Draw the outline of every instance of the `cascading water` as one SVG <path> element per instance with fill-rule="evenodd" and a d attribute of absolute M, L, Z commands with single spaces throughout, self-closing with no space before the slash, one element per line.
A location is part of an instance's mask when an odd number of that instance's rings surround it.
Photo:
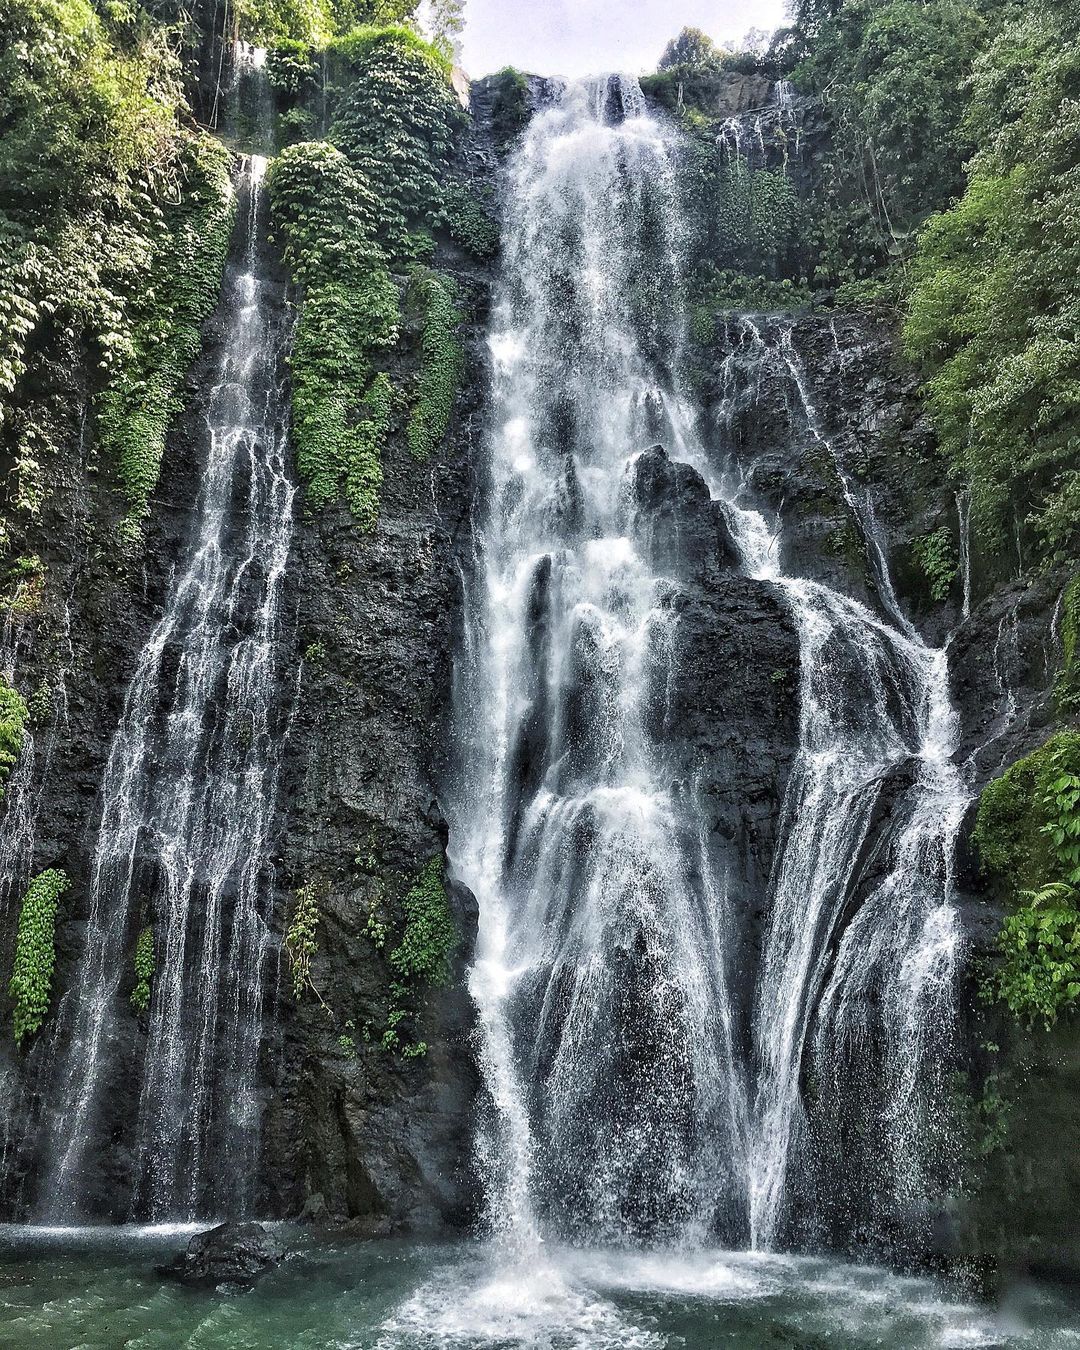
<path fill-rule="evenodd" d="M 262 1019 L 263 969 L 269 945 L 270 849 L 279 761 L 282 582 L 292 534 L 293 489 L 286 472 L 281 365 L 286 336 L 283 305 L 259 267 L 258 244 L 264 158 L 249 156 L 240 177 L 242 260 L 230 269 L 225 296 L 228 321 L 217 381 L 207 401 L 203 471 L 190 542 L 169 588 L 163 612 L 141 653 L 104 771 L 100 830 L 92 863 L 85 943 L 75 985 L 59 1006 L 51 1157 L 36 1208 L 44 1217 L 69 1219 L 82 1214 L 108 1069 L 116 1046 L 117 1004 L 127 994 L 134 934 L 145 921 L 153 930 L 156 965 L 134 1145 L 134 1213 L 154 1219 L 247 1211 L 251 1206 L 259 1115 L 255 1078 Z"/>
<path fill-rule="evenodd" d="M 471 986 L 479 1011 L 491 1115 L 480 1142 L 494 1228 L 521 1243 L 549 1234 L 585 1243 L 723 1240 L 772 1247 L 812 1227 L 792 1220 L 797 1198 L 814 1208 L 801 1176 L 820 1177 L 827 1164 L 830 1112 L 808 1110 L 808 1074 L 851 1128 L 890 1152 L 883 1224 L 925 1209 L 927 1122 L 938 1108 L 959 936 L 950 898 L 952 846 L 968 797 L 952 759 L 956 738 L 944 653 L 925 646 L 897 603 L 874 513 L 823 435 L 789 324 L 742 322 L 724 372 L 729 406 L 753 404 L 765 380 L 779 380 L 807 432 L 831 455 L 864 543 L 884 617 L 824 584 L 786 573 L 782 524 L 749 501 L 725 421 L 703 438 L 682 371 L 680 223 L 672 136 L 646 113 L 633 81 L 570 88 L 535 117 L 509 169 L 503 274 L 490 337 L 494 374 L 489 480 L 480 515 L 457 699 L 463 770 L 452 815 L 451 860 L 480 903 L 480 933 Z M 656 441 L 700 471 L 724 512 L 745 573 L 781 594 L 800 643 L 800 744 L 786 793 L 757 976 L 751 1027 L 741 1029 L 732 964 L 740 927 L 703 843 L 710 827 L 702 802 L 664 756 L 681 581 L 677 571 L 657 571 L 635 492 L 640 453 Z M 876 810 L 891 798 L 893 826 L 870 840 Z M 872 883 L 863 876 L 870 841 L 882 860 Z"/>
<path fill-rule="evenodd" d="M 491 338 L 495 375 L 491 473 L 468 636 L 472 659 L 461 700 L 462 736 L 470 742 L 452 847 L 456 867 L 480 901 L 481 933 L 472 984 L 483 1024 L 485 1069 L 497 1112 L 487 1150 L 496 1219 L 520 1236 L 538 1221 L 570 1235 L 673 1234 L 701 1224 L 700 1192 L 727 1190 L 716 1169 L 736 1171 L 745 1104 L 730 1032 L 722 908 L 698 859 L 698 822 L 693 797 L 664 773 L 662 735 L 677 582 L 652 570 L 636 526 L 635 455 L 663 432 L 681 444 L 689 433 L 667 396 L 679 341 L 669 303 L 678 283 L 674 169 L 667 144 L 633 83 L 614 80 L 571 90 L 537 117 L 512 170 L 504 279 Z"/>

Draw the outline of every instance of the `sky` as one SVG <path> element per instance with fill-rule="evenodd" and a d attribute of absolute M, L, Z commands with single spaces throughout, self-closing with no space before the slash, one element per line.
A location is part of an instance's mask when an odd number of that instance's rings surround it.
<path fill-rule="evenodd" d="M 666 42 L 685 26 L 698 27 L 719 42 L 740 39 L 750 28 L 772 29 L 784 23 L 786 0 L 466 0 L 466 26 L 463 38 L 463 67 L 474 79 L 510 64 L 533 73 L 571 77 L 614 70 L 637 73 L 654 69 Z"/>

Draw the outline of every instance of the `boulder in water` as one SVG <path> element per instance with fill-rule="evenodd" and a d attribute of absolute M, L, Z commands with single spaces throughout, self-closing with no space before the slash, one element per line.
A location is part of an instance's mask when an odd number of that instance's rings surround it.
<path fill-rule="evenodd" d="M 231 1222 L 193 1236 L 184 1252 L 180 1253 L 170 1264 L 159 1267 L 159 1273 L 191 1287 L 235 1286 L 241 1288 L 251 1287 L 260 1277 L 279 1264 L 285 1254 L 284 1248 L 262 1225 L 252 1222 Z"/>

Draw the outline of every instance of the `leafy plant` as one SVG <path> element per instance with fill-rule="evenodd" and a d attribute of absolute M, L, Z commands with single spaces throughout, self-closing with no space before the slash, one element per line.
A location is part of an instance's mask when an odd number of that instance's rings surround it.
<path fill-rule="evenodd" d="M 290 969 L 294 999 L 300 1002 L 306 989 L 312 990 L 323 1001 L 311 979 L 311 960 L 318 950 L 316 935 L 319 918 L 316 887 L 314 883 L 309 883 L 296 890 L 292 916 L 284 936 L 284 946 Z"/>
<path fill-rule="evenodd" d="M 381 249 L 373 240 L 379 209 L 373 194 L 340 151 L 321 141 L 289 147 L 272 165 L 269 180 L 274 220 L 283 237 L 285 258 L 304 289 L 291 357 L 293 380 L 293 433 L 298 468 L 307 483 L 307 501 L 313 510 L 344 495 L 362 528 L 373 529 L 377 519 L 378 495 L 382 480 L 381 452 L 393 404 L 388 378 L 374 370 L 376 354 L 396 344 L 401 302 Z"/>
<path fill-rule="evenodd" d="M 1064 883 L 1050 883 L 1036 890 L 1022 892 L 1023 903 L 1006 918 L 997 942 L 1001 960 L 983 986 L 987 997 L 1003 1001 L 1014 1015 L 1028 1022 L 1040 1020 L 1049 1028 L 1063 1011 L 1074 1006 L 1080 994 L 1080 896 L 1075 888 Z"/>
<path fill-rule="evenodd" d="M 408 28 L 367 26 L 330 43 L 330 56 L 347 78 L 331 129 L 331 141 L 291 145 L 272 165 L 269 179 L 274 223 L 284 243 L 284 256 L 303 292 L 291 359 L 293 379 L 293 431 L 298 467 L 307 485 L 307 502 L 313 511 L 342 496 L 362 529 L 373 530 L 377 524 L 383 450 L 400 401 L 388 373 L 378 366 L 398 341 L 402 296 L 389 268 L 431 251 L 430 231 L 443 217 L 441 176 L 451 137 L 461 115 L 448 84 L 443 57 Z M 426 452 L 443 416 L 450 349 L 443 343 L 441 365 L 434 358 L 439 335 L 435 313 L 428 360 L 419 380 L 422 407 L 411 442 Z"/>
<path fill-rule="evenodd" d="M 129 346 L 97 403 L 99 444 L 115 461 L 129 506 L 122 530 L 129 543 L 137 540 L 160 474 L 168 428 L 183 406 L 183 379 L 199 351 L 201 325 L 217 303 L 233 220 L 234 203 L 229 180 L 229 157 L 224 145 L 209 137 L 186 144 L 184 167 L 187 190 L 179 205 L 165 210 L 149 263 L 146 287 L 131 307 L 132 319 Z"/>
<path fill-rule="evenodd" d="M 444 192 L 443 215 L 449 235 L 478 259 L 485 261 L 495 256 L 499 247 L 499 230 L 489 202 L 481 201 L 466 183 L 461 180 L 448 184 Z"/>
<path fill-rule="evenodd" d="M 1061 624 L 1062 664 L 1055 686 L 1055 696 L 1059 709 L 1064 712 L 1072 712 L 1080 709 L 1080 633 L 1080 574 L 1067 585 L 1063 595 Z"/>
<path fill-rule="evenodd" d="M 48 1012 L 55 961 L 55 918 L 59 899 L 69 889 L 70 881 L 63 871 L 49 868 L 31 881 L 24 896 L 19 916 L 13 972 L 8 989 L 15 1002 L 13 1021 L 14 1038 L 18 1045 L 40 1029 Z"/>
<path fill-rule="evenodd" d="M 943 602 L 948 599 L 957 576 L 959 565 L 951 531 L 948 526 L 940 526 L 935 530 L 915 540 L 913 546 L 914 555 L 926 578 L 932 600 Z"/>
<path fill-rule="evenodd" d="M 445 983 L 449 977 L 450 962 L 458 941 L 458 934 L 445 889 L 442 859 L 433 858 L 422 870 L 402 902 L 405 925 L 400 942 L 388 955 L 388 963 L 401 979 L 415 986 L 437 986 Z"/>
<path fill-rule="evenodd" d="M 13 426 L 17 444 L 12 497 L 17 508 L 33 516 L 42 508 L 54 438 L 43 401 L 20 406 L 29 359 L 52 363 L 84 350 L 98 368 L 91 386 L 103 386 L 97 405 L 100 436 L 123 484 L 130 506 L 124 535 L 135 536 L 154 484 L 180 381 L 197 344 L 198 323 L 216 298 L 227 229 L 227 150 L 191 126 L 181 86 L 181 72 L 168 30 L 131 6 L 92 6 L 84 0 L 9 0 L 0 13 L 0 265 L 0 420 Z"/>
<path fill-rule="evenodd" d="M 152 926 L 146 926 L 140 932 L 137 940 L 134 958 L 134 969 L 136 981 L 129 999 L 132 1006 L 140 1015 L 149 1007 L 151 994 L 151 984 L 156 968 L 154 939 Z"/>
<path fill-rule="evenodd" d="M 396 943 L 388 949 L 392 929 L 380 906 L 372 904 L 367 923 L 367 931 L 375 949 L 385 953 L 387 965 L 392 975 L 389 986 L 390 1004 L 380 1042 L 383 1050 L 400 1052 L 404 1058 L 422 1057 L 428 1051 L 426 1041 L 404 1039 L 404 1024 L 415 1021 L 417 1000 L 424 989 L 443 985 L 449 980 L 452 959 L 459 941 L 458 929 L 446 894 L 442 859 L 434 858 L 425 865 L 408 890 L 401 903 L 402 926 Z"/>

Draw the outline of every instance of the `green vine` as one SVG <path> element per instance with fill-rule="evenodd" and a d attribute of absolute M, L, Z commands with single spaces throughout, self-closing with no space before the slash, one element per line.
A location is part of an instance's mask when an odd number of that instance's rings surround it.
<path fill-rule="evenodd" d="M 337 96 L 330 141 L 301 143 L 287 148 L 272 165 L 269 179 L 274 226 L 283 243 L 283 255 L 303 293 L 291 359 L 294 439 L 298 469 L 307 486 L 306 503 L 314 511 L 342 497 L 363 531 L 377 526 L 384 450 L 400 401 L 383 363 L 398 341 L 402 295 L 389 267 L 431 254 L 431 231 L 444 217 L 441 171 L 461 112 L 451 93 L 442 56 L 408 28 L 367 26 L 332 41 L 326 50 L 334 71 L 346 81 Z M 435 310 L 419 383 L 419 400 L 409 441 L 416 454 L 425 454 L 445 430 L 447 361 L 436 364 L 440 312 Z M 303 85 L 303 56 L 292 48 L 278 79 Z"/>
<path fill-rule="evenodd" d="M 332 44 L 333 57 L 347 67 L 348 86 L 331 128 L 331 140 L 342 149 L 380 203 L 377 237 L 391 261 L 409 261 L 415 256 L 414 230 L 434 228 L 442 215 L 443 199 L 440 175 L 450 149 L 453 132 L 464 116 L 451 91 L 446 68 L 438 54 L 407 28 L 361 28 Z"/>
<path fill-rule="evenodd" d="M 375 527 L 382 476 L 381 455 L 393 403 L 388 377 L 375 371 L 376 356 L 396 344 L 400 319 L 400 296 L 381 249 L 373 240 L 379 214 L 375 196 L 341 151 L 324 141 L 290 146 L 273 163 L 269 177 L 273 217 L 284 243 L 284 258 L 304 292 L 290 361 L 293 379 L 293 434 L 298 468 L 307 485 L 307 503 L 314 511 L 343 495 L 363 529 Z"/>
<path fill-rule="evenodd" d="M 489 81 L 492 90 L 491 125 L 494 137 L 499 148 L 505 148 L 526 126 L 530 116 L 528 83 L 524 73 L 508 65 L 491 77 Z"/>
<path fill-rule="evenodd" d="M 144 1013 L 149 1006 L 151 994 L 151 984 L 156 968 L 156 962 L 153 930 L 151 926 L 146 926 L 139 934 L 136 945 L 134 959 L 134 969 L 136 981 L 130 996 L 130 1003 L 137 1013 Z"/>
<path fill-rule="evenodd" d="M 13 971 L 8 990 L 15 1001 L 13 1024 L 14 1039 L 18 1045 L 39 1030 L 48 1012 L 55 961 L 55 919 L 58 901 L 71 885 L 64 871 L 51 869 L 43 872 L 31 881 L 23 899 L 19 918 Z"/>
<path fill-rule="evenodd" d="M 4 794 L 4 785 L 16 763 L 22 747 L 26 727 L 29 717 L 29 710 L 25 701 L 16 688 L 0 674 L 0 800 Z"/>
<path fill-rule="evenodd" d="M 421 366 L 417 382 L 415 402 L 408 421 L 407 438 L 410 451 L 414 457 L 425 461 L 438 448 L 447 432 L 463 371 L 464 357 L 457 330 L 462 317 L 456 307 L 456 287 L 450 278 L 427 269 L 414 269 L 410 284 L 410 298 L 423 311 L 423 327 L 421 339 Z"/>

